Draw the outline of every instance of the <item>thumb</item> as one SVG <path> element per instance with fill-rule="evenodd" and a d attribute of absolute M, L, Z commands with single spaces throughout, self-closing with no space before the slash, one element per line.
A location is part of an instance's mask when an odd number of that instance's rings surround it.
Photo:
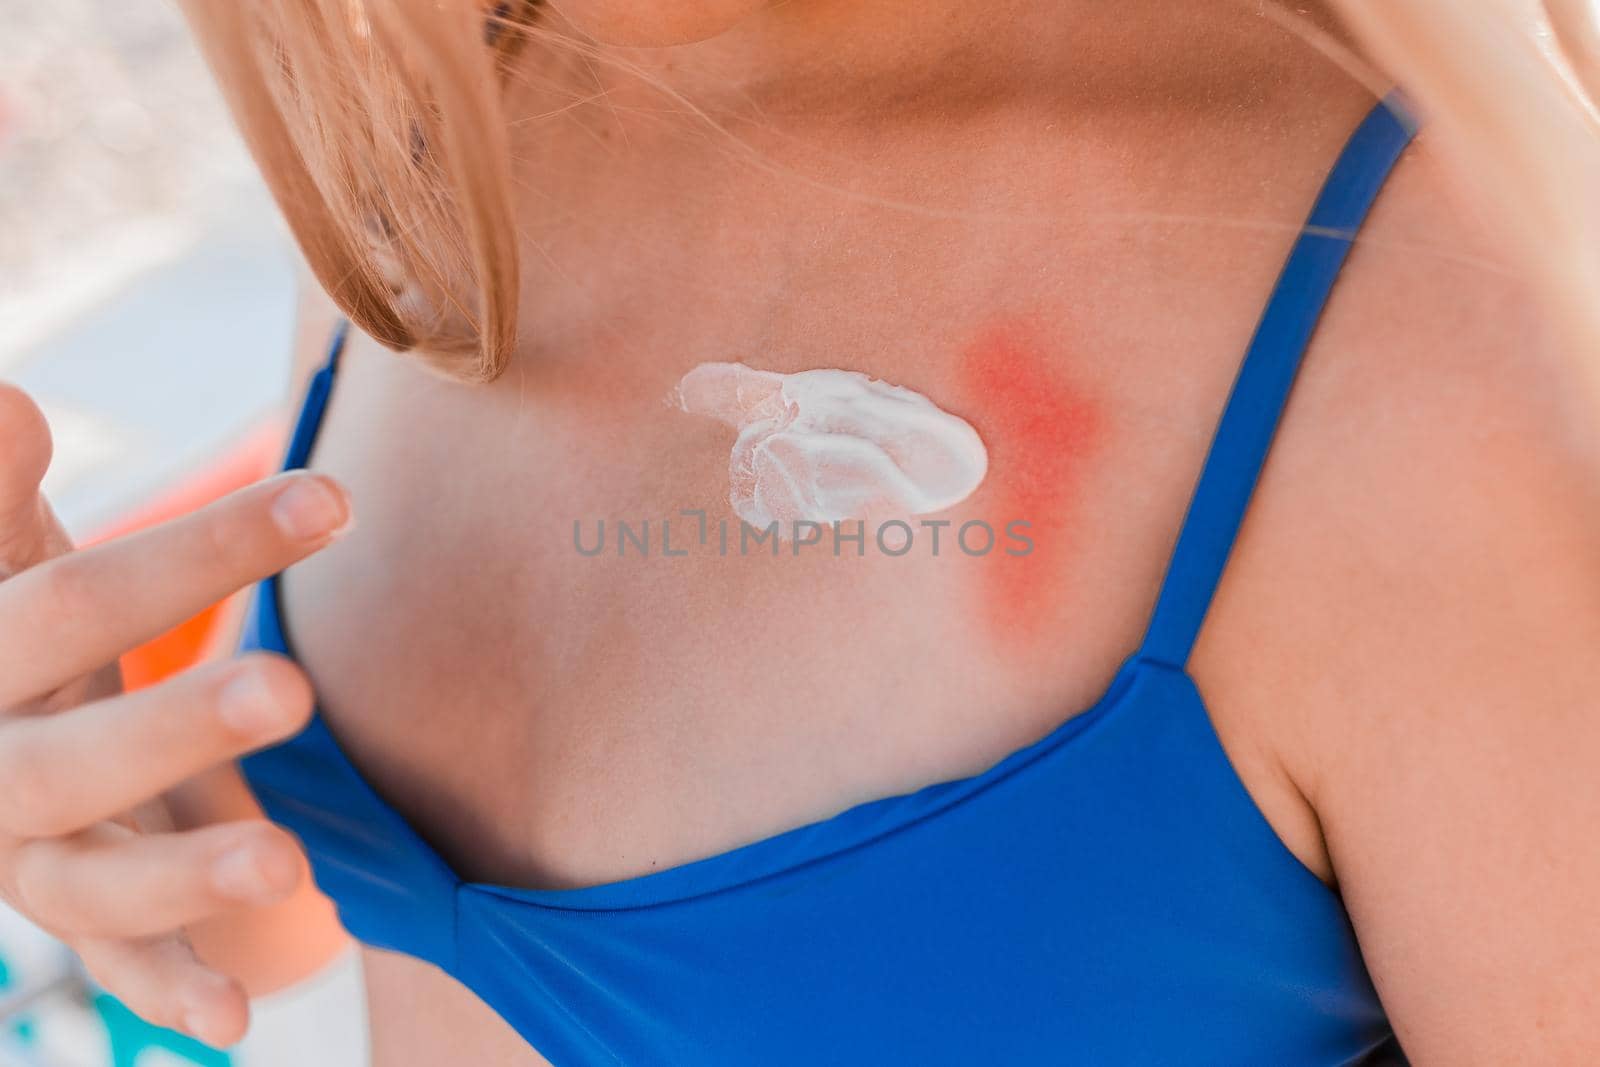
<path fill-rule="evenodd" d="M 39 488 L 51 458 L 53 445 L 47 423 L 37 405 L 23 391 L 9 384 L 0 383 L 0 580 L 70 550 L 70 540 Z"/>

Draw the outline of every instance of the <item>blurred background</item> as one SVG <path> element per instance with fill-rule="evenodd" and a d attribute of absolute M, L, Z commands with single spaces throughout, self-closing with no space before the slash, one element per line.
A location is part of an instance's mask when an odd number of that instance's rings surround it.
<path fill-rule="evenodd" d="M 76 538 L 85 541 L 183 509 L 223 485 L 258 476 L 279 452 L 291 344 L 295 271 L 292 248 L 170 0 L 0 0 L 0 377 L 25 387 L 46 410 L 57 444 L 46 490 Z M 366 1062 L 362 995 L 353 958 L 302 987 L 260 1002 L 251 1038 L 225 1054 L 144 1025 L 94 988 L 63 948 L 0 905 L 0 1067 L 281 1067 L 359 1067 Z M 155 656 L 162 670 L 174 660 L 171 648 Z"/>

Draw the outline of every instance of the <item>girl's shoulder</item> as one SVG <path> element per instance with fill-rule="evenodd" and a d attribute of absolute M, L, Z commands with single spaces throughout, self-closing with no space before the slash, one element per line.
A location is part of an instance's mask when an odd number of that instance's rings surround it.
<path fill-rule="evenodd" d="M 1222 728 L 1259 736 L 1310 810 L 1388 1007 L 1418 1051 L 1487 1051 L 1538 1021 L 1531 1004 L 1559 1001 L 1562 989 L 1592 988 L 1597 944 L 1567 945 L 1600 881 L 1600 858 L 1583 828 L 1600 819 L 1593 769 L 1600 756 L 1600 433 L 1600 353 L 1578 351 L 1521 267 L 1516 249 L 1426 136 L 1402 164 L 1357 247 L 1310 356 L 1197 660 L 1197 678 L 1213 687 Z M 1481 1034 L 1434 1013 L 1483 1005 Z M 1496 990 L 1513 994 L 1500 1017 Z"/>

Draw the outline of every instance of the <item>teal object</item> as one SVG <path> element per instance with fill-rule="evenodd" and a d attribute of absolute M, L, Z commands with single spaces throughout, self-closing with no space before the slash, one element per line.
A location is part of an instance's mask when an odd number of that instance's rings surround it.
<path fill-rule="evenodd" d="M 18 1043 L 24 1046 L 32 1045 L 36 1041 L 37 1027 L 32 1017 L 26 1014 L 20 1014 L 7 1020 L 6 1028 L 10 1035 L 14 1037 Z M 10 966 L 3 956 L 0 956 L 0 993 L 10 990 L 14 983 Z"/>
<path fill-rule="evenodd" d="M 112 1057 L 111 1067 L 136 1067 L 141 1054 L 153 1049 L 159 1049 L 185 1059 L 197 1067 L 231 1067 L 234 1061 L 228 1053 L 210 1047 L 195 1039 L 172 1030 L 155 1026 L 143 1020 L 109 994 L 102 993 L 94 995 L 93 1004 L 109 1034 Z"/>

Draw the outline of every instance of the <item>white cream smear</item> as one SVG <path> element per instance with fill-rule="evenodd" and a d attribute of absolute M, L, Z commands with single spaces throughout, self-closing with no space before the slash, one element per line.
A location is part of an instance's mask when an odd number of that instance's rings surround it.
<path fill-rule="evenodd" d="M 730 505 L 743 521 L 762 530 L 777 521 L 781 535 L 791 532 L 795 522 L 826 523 L 891 515 L 920 515 L 942 510 L 963 501 L 981 484 L 987 472 L 987 450 L 973 427 L 914 391 L 850 371 L 821 368 L 787 375 L 760 371 L 738 363 L 716 362 L 697 365 L 680 381 L 673 398 L 682 411 L 718 419 L 739 432 L 730 457 Z"/>

